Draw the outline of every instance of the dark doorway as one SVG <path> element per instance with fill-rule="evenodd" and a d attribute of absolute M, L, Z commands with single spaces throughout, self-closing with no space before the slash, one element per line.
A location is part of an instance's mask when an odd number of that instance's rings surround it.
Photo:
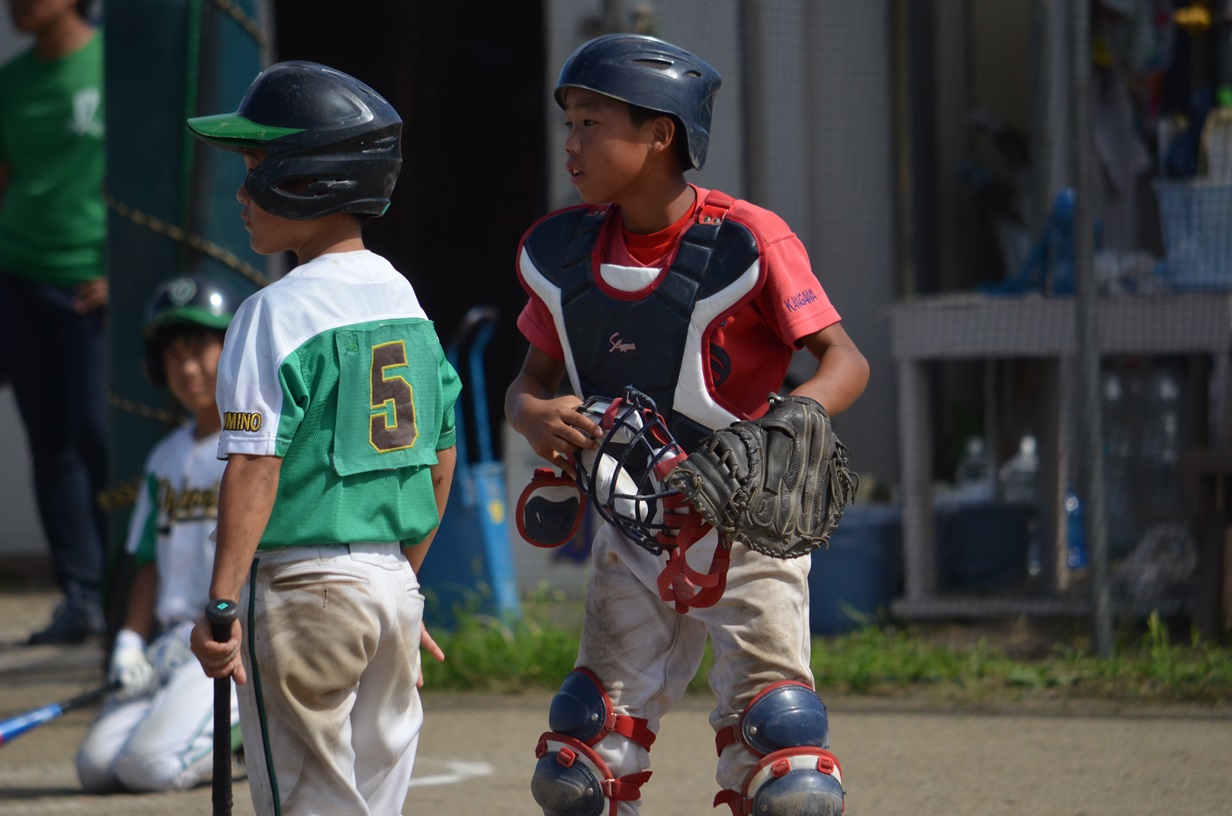
<path fill-rule="evenodd" d="M 515 276 L 515 255 L 521 234 L 545 212 L 544 119 L 548 96 L 544 86 L 542 8 L 538 2 L 428 2 L 424 0 L 274 0 L 277 60 L 302 59 L 325 63 L 358 77 L 387 98 L 404 118 L 403 167 L 389 212 L 366 227 L 368 248 L 388 258 L 412 283 L 446 344 L 470 307 L 490 303 L 500 310 L 500 324 L 483 360 L 490 416 L 498 427 L 504 391 L 520 364 L 525 347 L 514 322 L 526 298 Z"/>

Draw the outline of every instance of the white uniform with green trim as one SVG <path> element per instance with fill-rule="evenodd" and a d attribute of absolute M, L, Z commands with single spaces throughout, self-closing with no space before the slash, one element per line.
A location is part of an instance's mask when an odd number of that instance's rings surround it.
<path fill-rule="evenodd" d="M 213 717 L 213 681 L 204 675 L 189 648 L 188 637 L 194 621 L 207 601 L 215 545 L 209 538 L 216 525 L 218 489 L 224 466 L 217 458 L 218 434 L 194 440 L 192 426 L 183 426 L 161 439 L 149 454 L 128 531 L 126 549 L 138 567 L 156 563 L 159 581 L 154 611 L 162 632 L 146 650 L 159 678 L 158 688 L 149 694 L 124 699 L 108 698 L 82 744 L 76 762 L 80 781 L 86 790 L 99 792 L 117 789 L 156 791 L 190 788 L 210 778 L 212 769 Z M 232 692 L 232 724 L 238 723 L 238 704 Z"/>
<path fill-rule="evenodd" d="M 399 813 L 406 797 L 422 716 L 416 685 L 423 600 L 416 578 L 398 546 L 419 543 L 439 522 L 429 468 L 455 441 L 454 407 L 461 385 L 408 281 L 383 258 L 367 251 L 325 255 L 301 266 L 243 302 L 230 326 L 219 367 L 218 400 L 224 423 L 218 454 L 276 455 L 283 459 L 275 504 L 239 606 L 245 630 L 243 656 L 251 682 L 240 688 L 241 718 L 254 805 L 258 813 Z"/>

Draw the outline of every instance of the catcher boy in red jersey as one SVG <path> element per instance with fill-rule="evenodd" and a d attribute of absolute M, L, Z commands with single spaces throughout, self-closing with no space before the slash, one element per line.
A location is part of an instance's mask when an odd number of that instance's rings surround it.
<path fill-rule="evenodd" d="M 802 244 L 781 219 L 763 208 L 686 182 L 685 172 L 705 162 L 713 100 L 722 79 L 708 63 L 676 46 L 645 36 L 614 34 L 588 41 L 572 54 L 562 69 L 554 98 L 564 111 L 566 167 L 583 204 L 548 215 L 524 234 L 516 266 L 529 300 L 517 323 L 532 346 L 505 399 L 506 417 L 537 454 L 572 476 L 598 448 L 603 429 L 580 405 L 588 397 L 618 398 L 629 384 L 650 397 L 684 451 L 694 452 L 710 433 L 741 420 L 756 420 L 770 410 L 767 395 L 781 388 L 794 349 L 805 348 L 818 360 L 815 372 L 792 392 L 836 415 L 851 406 L 866 386 L 869 368 L 814 275 Z M 550 707 L 549 730 L 540 740 L 531 791 L 547 816 L 638 813 L 639 788 L 649 776 L 649 751 L 663 715 L 678 701 L 699 665 L 708 636 L 716 659 L 709 680 L 718 702 L 710 717 L 719 753 L 715 805 L 729 804 L 734 814 L 840 814 L 845 804 L 838 761 L 830 752 L 826 708 L 814 691 L 809 663 L 808 558 L 773 558 L 710 532 L 690 545 L 687 570 L 632 540 L 613 524 L 604 524 L 595 538 L 579 658 Z M 567 372 L 573 394 L 557 396 Z"/>

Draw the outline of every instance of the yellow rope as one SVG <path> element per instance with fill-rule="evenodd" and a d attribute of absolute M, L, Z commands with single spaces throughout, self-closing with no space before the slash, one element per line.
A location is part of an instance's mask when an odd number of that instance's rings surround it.
<path fill-rule="evenodd" d="M 213 0 L 214 4 L 231 17 L 255 39 L 263 48 L 266 44 L 266 38 L 259 25 L 231 0 Z"/>
<path fill-rule="evenodd" d="M 260 286 L 265 286 L 269 282 L 267 276 L 229 251 L 197 235 L 188 232 L 182 228 L 165 222 L 158 218 L 139 211 L 118 200 L 109 191 L 104 190 L 103 195 L 107 206 L 123 217 L 138 225 L 182 243 L 207 255 L 242 274 Z"/>
<path fill-rule="evenodd" d="M 106 397 L 113 406 L 130 413 L 169 425 L 177 425 L 183 421 L 183 416 L 163 409 L 150 407 L 121 396 L 108 387 L 106 391 Z"/>
<path fill-rule="evenodd" d="M 140 477 L 123 482 L 118 485 L 99 491 L 96 495 L 96 501 L 103 511 L 109 513 L 116 510 L 131 506 L 135 503 L 141 481 Z"/>

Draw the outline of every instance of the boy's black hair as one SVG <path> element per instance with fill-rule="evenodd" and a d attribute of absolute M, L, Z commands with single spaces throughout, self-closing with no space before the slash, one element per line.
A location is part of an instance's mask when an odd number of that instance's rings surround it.
<path fill-rule="evenodd" d="M 146 354 L 145 359 L 146 374 L 155 385 L 161 387 L 167 387 L 167 378 L 163 356 L 166 349 L 175 342 L 181 339 L 190 344 L 202 343 L 210 339 L 215 339 L 222 345 L 226 335 L 226 330 L 189 322 L 171 322 L 159 325 L 152 329 L 145 339 Z"/>
<path fill-rule="evenodd" d="M 672 141 L 672 145 L 677 164 L 682 173 L 693 166 L 689 153 L 688 141 L 684 138 L 685 127 L 682 121 L 676 116 L 629 103 L 624 103 L 628 106 L 630 119 L 635 126 L 640 126 L 658 117 L 668 117 L 675 123 L 675 131 Z"/>

